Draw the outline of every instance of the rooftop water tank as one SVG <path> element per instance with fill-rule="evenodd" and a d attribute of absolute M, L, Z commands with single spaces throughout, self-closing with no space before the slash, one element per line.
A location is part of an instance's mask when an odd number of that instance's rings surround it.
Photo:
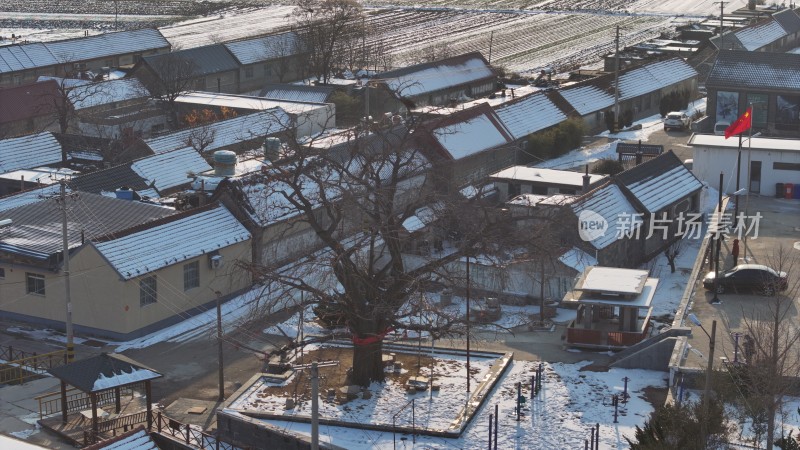
<path fill-rule="evenodd" d="M 235 175 L 235 169 L 237 160 L 237 156 L 235 152 L 227 150 L 214 151 L 214 157 L 215 175 L 221 177 L 229 177 Z"/>
<path fill-rule="evenodd" d="M 115 191 L 116 197 L 116 198 L 126 200 L 133 200 L 133 195 L 134 191 L 131 189 L 125 186 L 123 186 Z"/>
<path fill-rule="evenodd" d="M 279 138 L 273 137 L 266 137 L 264 144 L 264 155 L 266 159 L 273 162 L 279 159 L 280 157 L 281 142 Z"/>

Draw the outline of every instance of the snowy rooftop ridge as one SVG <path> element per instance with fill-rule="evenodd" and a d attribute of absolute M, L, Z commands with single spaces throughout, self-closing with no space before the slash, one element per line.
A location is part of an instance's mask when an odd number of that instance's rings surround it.
<path fill-rule="evenodd" d="M 148 433 L 143 426 L 140 426 L 128 432 L 111 439 L 103 441 L 101 443 L 88 447 L 87 450 L 159 450 L 157 444 L 153 441 Z"/>
<path fill-rule="evenodd" d="M 93 243 L 96 248 L 125 280 L 131 279 L 192 258 L 250 239 L 251 235 L 224 206 L 220 206 L 213 209 L 202 211 L 174 220 L 144 229 L 119 238 Z"/>
<path fill-rule="evenodd" d="M 187 172 L 199 173 L 208 171 L 212 169 L 203 157 L 191 147 L 181 149 L 163 153 L 161 153 L 135 161 L 130 165 L 133 171 L 153 185 L 160 192 L 183 184 L 187 184 L 191 181 L 187 176 Z"/>
<path fill-rule="evenodd" d="M 626 269 L 609 267 L 591 266 L 585 269 L 582 276 L 576 284 L 574 289 L 577 290 L 604 293 L 627 294 L 641 294 L 646 281 L 648 278 L 648 270 Z"/>
<path fill-rule="evenodd" d="M 148 369 L 138 368 L 131 367 L 131 372 L 125 372 L 125 370 L 121 370 L 108 377 L 104 374 L 100 373 L 98 378 L 94 382 L 92 391 L 98 391 L 143 381 L 160 377 L 161 375 Z"/>
<path fill-rule="evenodd" d="M 487 63 L 479 53 L 471 53 L 464 55 L 458 56 L 444 60 L 422 64 L 384 73 L 378 75 L 379 79 L 384 79 L 390 90 L 403 97 L 411 97 L 437 91 L 446 88 L 474 82 L 486 78 L 495 77 L 494 73 Z"/>
<path fill-rule="evenodd" d="M 591 192 L 572 205 L 574 212 L 578 215 L 584 211 L 594 213 L 605 219 L 606 227 L 603 234 L 590 241 L 595 248 L 602 249 L 610 245 L 618 239 L 618 229 L 621 231 L 633 229 L 642 225 L 642 220 L 637 211 L 616 184 L 610 183 L 600 188 Z M 574 226 L 580 226 L 577 222 Z"/>
<path fill-rule="evenodd" d="M 513 102 L 506 103 L 496 108 L 496 112 L 502 121 L 516 139 L 521 139 L 533 133 L 557 124 L 568 118 L 543 92 L 537 92 Z"/>

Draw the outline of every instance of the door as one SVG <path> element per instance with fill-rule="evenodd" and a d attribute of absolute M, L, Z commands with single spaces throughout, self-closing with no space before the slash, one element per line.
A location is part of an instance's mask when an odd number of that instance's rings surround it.
<path fill-rule="evenodd" d="M 756 194 L 760 194 L 761 172 L 761 161 L 751 161 L 750 172 L 750 184 L 749 189 L 750 193 Z"/>

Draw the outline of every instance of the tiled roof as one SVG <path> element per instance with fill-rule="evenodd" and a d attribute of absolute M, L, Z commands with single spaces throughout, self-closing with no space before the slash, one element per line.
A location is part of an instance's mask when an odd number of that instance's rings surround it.
<path fill-rule="evenodd" d="M 0 73 L 4 73 L 73 62 L 102 58 L 116 55 L 149 51 L 156 49 L 170 47 L 168 42 L 157 29 L 142 29 L 136 30 L 102 34 L 98 35 L 60 41 L 4 46 L 0 47 Z"/>
<path fill-rule="evenodd" d="M 158 72 L 160 67 L 169 66 L 163 62 L 171 58 L 180 58 L 184 60 L 192 62 L 195 76 L 199 77 L 228 71 L 237 70 L 239 66 L 236 60 L 226 48 L 223 44 L 215 44 L 206 46 L 192 48 L 163 54 L 147 56 L 142 59 L 154 70 Z"/>
<path fill-rule="evenodd" d="M 377 78 L 385 81 L 390 89 L 404 97 L 411 97 L 453 87 L 464 85 L 478 81 L 492 79 L 496 76 L 488 63 L 478 51 L 429 63 L 420 64 L 378 74 Z"/>
<path fill-rule="evenodd" d="M 162 377 L 161 374 L 123 355 L 102 353 L 102 354 L 73 362 L 69 364 L 49 369 L 49 373 L 84 392 L 89 393 Z M 138 374 L 138 376 L 131 377 L 132 374 Z M 130 378 L 138 378 L 135 382 Z"/>
<path fill-rule="evenodd" d="M 735 34 L 746 50 L 753 51 L 768 45 L 786 36 L 786 32 L 778 22 L 770 20 L 765 22 L 760 23 L 737 30 Z"/>
<path fill-rule="evenodd" d="M 706 82 L 707 86 L 721 88 L 729 87 L 739 89 L 749 88 L 777 90 L 800 90 L 800 54 L 735 51 L 720 51 Z"/>
<path fill-rule="evenodd" d="M 59 63 L 58 59 L 50 52 L 45 44 L 41 43 L 32 43 L 30 44 L 18 45 L 0 46 L 0 73 L 5 73 L 55 65 Z"/>
<path fill-rule="evenodd" d="M 135 160 L 131 165 L 131 169 L 136 173 L 148 181 L 148 185 L 153 184 L 158 191 L 162 191 L 189 183 L 188 172 L 199 173 L 211 170 L 211 166 L 206 161 L 197 151 L 189 147 Z"/>
<path fill-rule="evenodd" d="M 315 103 L 322 103 L 327 102 L 330 96 L 337 88 L 330 86 L 311 86 L 280 84 L 269 84 L 264 87 L 259 94 L 260 97 L 276 100 Z"/>
<path fill-rule="evenodd" d="M 617 230 L 626 230 L 630 228 L 629 224 L 634 222 L 641 225 L 642 221 L 641 216 L 636 216 L 638 212 L 616 184 L 610 182 L 600 188 L 584 195 L 571 205 L 575 214 L 580 217 L 582 211 L 592 212 L 602 217 L 607 222 L 605 233 L 589 242 L 597 249 L 603 249 L 617 240 Z"/>
<path fill-rule="evenodd" d="M 697 76 L 697 72 L 693 68 L 680 58 L 672 58 L 625 70 L 619 76 L 619 92 L 620 100 L 624 100 L 634 98 Z M 614 74 L 609 74 L 577 84 L 563 89 L 557 92 L 581 115 L 587 115 L 611 107 L 614 103 Z"/>
<path fill-rule="evenodd" d="M 208 130 L 213 130 L 214 140 L 204 151 L 209 152 L 234 145 L 240 142 L 260 138 L 286 130 L 291 122 L 289 115 L 279 107 L 267 110 L 240 116 L 207 125 Z M 187 129 L 145 140 L 145 144 L 156 153 L 160 153 L 186 147 L 195 129 Z"/>
<path fill-rule="evenodd" d="M 616 175 L 616 179 L 651 213 L 655 213 L 701 189 L 703 185 L 683 164 L 680 160 L 671 150 L 641 164 Z"/>
<path fill-rule="evenodd" d="M 495 112 L 485 102 L 472 108 L 460 111 L 452 115 L 432 132 L 433 137 L 452 159 L 457 160 L 512 142 L 514 138 L 504 126 Z"/>
<path fill-rule="evenodd" d="M 243 65 L 252 64 L 277 58 L 289 56 L 295 54 L 297 46 L 301 43 L 297 34 L 293 32 L 278 34 L 224 44 L 237 60 Z"/>
<path fill-rule="evenodd" d="M 71 188 L 77 191 L 99 194 L 106 192 L 113 192 L 117 189 L 123 187 L 127 187 L 136 191 L 147 189 L 149 185 L 147 180 L 132 170 L 130 162 L 128 163 L 89 173 L 72 179 L 68 183 Z"/>
<path fill-rule="evenodd" d="M 0 197 L 0 212 L 22 206 L 42 201 L 55 195 L 60 192 L 60 184 L 54 184 L 30 189 L 23 191 Z M 70 192 L 69 187 L 66 192 Z"/>
<path fill-rule="evenodd" d="M 78 86 L 71 89 L 68 94 L 68 98 L 76 110 L 98 106 L 116 102 L 120 102 L 140 98 L 145 98 L 149 96 L 147 89 L 136 78 L 126 78 L 106 81 Z"/>
<path fill-rule="evenodd" d="M 143 52 L 163 48 L 168 48 L 170 44 L 157 29 L 142 29 L 109 33 L 68 40 L 49 42 L 45 44 L 54 57 L 59 61 L 64 62 L 88 60 L 102 58 L 116 55 Z"/>
<path fill-rule="evenodd" d="M 63 104 L 63 98 L 57 82 L 53 80 L 11 87 L 0 88 L 0 124 L 38 117 L 54 116 L 56 110 L 55 105 Z"/>
<path fill-rule="evenodd" d="M 60 162 L 62 157 L 61 153 L 62 148 L 51 132 L 45 132 L 38 134 L 8 139 L 0 140 L 0 173 L 10 172 L 16 170 L 36 167 Z"/>
<path fill-rule="evenodd" d="M 543 93 L 536 93 L 504 104 L 495 109 L 497 114 L 505 125 L 516 139 L 521 139 L 531 134 L 557 124 L 567 119 L 566 114 Z"/>
<path fill-rule="evenodd" d="M 203 209 L 172 219 L 166 219 L 151 227 L 124 236 L 119 238 L 93 244 L 97 249 L 124 279 L 131 279 L 162 268 L 174 264 L 250 239 L 251 235 L 225 207 L 220 206 L 212 209 Z"/>
<path fill-rule="evenodd" d="M 68 239 L 70 248 L 79 246 L 84 238 L 89 239 L 93 237 L 118 232 L 131 226 L 173 214 L 174 210 L 151 204 L 119 199 L 88 193 L 81 193 L 68 199 Z M 12 225 L 3 229 L 0 239 L 0 250 L 44 259 L 50 255 L 61 251 L 62 245 L 61 220 L 55 220 L 61 213 L 55 200 L 49 200 L 30 203 L 4 211 L 3 217 L 13 220 Z"/>

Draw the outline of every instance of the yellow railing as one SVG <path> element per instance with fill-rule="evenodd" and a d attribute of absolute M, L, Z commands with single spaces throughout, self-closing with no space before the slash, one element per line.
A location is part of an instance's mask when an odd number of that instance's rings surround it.
<path fill-rule="evenodd" d="M 0 384 L 10 384 L 23 383 L 28 379 L 38 377 L 42 375 L 49 369 L 67 364 L 66 349 L 39 355 L 35 353 L 29 354 L 25 352 L 17 352 L 16 355 L 10 346 L 0 352 L 4 355 L 11 356 L 16 356 L 19 358 L 11 360 L 7 359 L 0 371 Z"/>

